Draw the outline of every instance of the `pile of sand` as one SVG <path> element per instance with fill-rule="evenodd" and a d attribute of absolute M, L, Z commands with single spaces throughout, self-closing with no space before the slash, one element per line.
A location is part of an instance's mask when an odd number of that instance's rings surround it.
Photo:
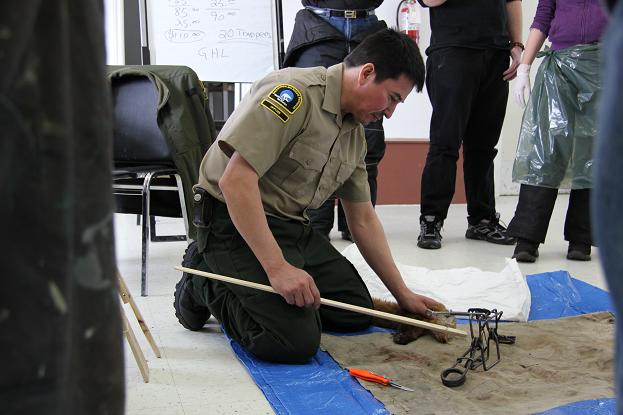
<path fill-rule="evenodd" d="M 442 370 L 451 366 L 469 348 L 469 338 L 453 338 L 449 344 L 439 344 L 430 336 L 425 336 L 406 346 L 393 344 L 390 334 L 384 333 L 342 337 L 325 334 L 322 339 L 322 345 L 343 368 L 357 367 L 387 376 L 399 384 L 413 388 L 416 392 L 409 392 L 364 381 L 359 381 L 394 414 L 529 414 L 573 402 L 614 396 L 613 359 L 614 317 L 609 313 L 595 313 L 581 316 L 552 320 L 533 321 L 526 323 L 500 323 L 499 334 L 517 336 L 515 345 L 500 345 L 501 360 L 496 366 L 485 372 L 480 368 L 468 373 L 465 384 L 456 388 L 448 388 L 441 383 L 440 376 Z M 467 326 L 456 327 L 468 331 Z"/>

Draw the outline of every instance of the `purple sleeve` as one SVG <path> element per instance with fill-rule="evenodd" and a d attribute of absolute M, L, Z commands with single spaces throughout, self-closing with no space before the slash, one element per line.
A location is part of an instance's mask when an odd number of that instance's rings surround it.
<path fill-rule="evenodd" d="M 550 24 L 553 19 L 556 6 L 556 0 L 539 0 L 537 8 L 533 22 L 530 28 L 535 28 L 539 30 L 547 36 L 549 34 Z"/>

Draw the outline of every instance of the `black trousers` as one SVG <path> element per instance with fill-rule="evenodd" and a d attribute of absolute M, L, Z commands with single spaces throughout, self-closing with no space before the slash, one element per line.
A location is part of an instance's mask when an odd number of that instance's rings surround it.
<path fill-rule="evenodd" d="M 202 302 L 218 320 L 229 335 L 260 359 L 282 363 L 305 363 L 318 351 L 322 329 L 345 332 L 362 330 L 370 325 L 371 318 L 361 314 L 329 307 L 321 306 L 318 310 L 290 305 L 279 295 L 194 276 L 193 283 L 194 297 Z M 289 263 L 306 271 L 313 277 L 322 297 L 369 308 L 373 307 L 370 294 L 354 266 L 333 247 L 330 242 L 311 227 L 300 222 L 267 217 L 270 229 L 285 257 Z M 229 216 L 226 205 L 215 201 L 210 227 L 198 229 L 198 245 L 208 271 L 253 282 L 270 285 L 267 275 L 251 250 L 237 231 Z"/>
<path fill-rule="evenodd" d="M 519 199 L 514 216 L 509 225 L 507 233 L 512 236 L 540 243 L 544 243 L 553 210 L 559 189 L 521 184 Z M 568 241 L 593 244 L 590 216 L 590 189 L 571 190 L 564 228 L 564 239 Z"/>
<path fill-rule="evenodd" d="M 365 160 L 367 172 L 372 204 L 376 206 L 377 194 L 377 188 L 378 166 L 385 153 L 386 146 L 382 120 L 380 120 L 364 126 L 367 144 L 367 152 Z M 317 209 L 308 211 L 312 227 L 327 236 L 333 227 L 336 200 L 336 196 L 334 195 L 328 199 Z M 348 231 L 348 227 L 344 211 L 338 199 L 338 231 Z"/>
<path fill-rule="evenodd" d="M 463 167 L 469 224 L 475 224 L 485 218 L 492 218 L 495 214 L 494 181 L 493 161 L 497 153 L 495 147 L 498 142 L 504 118 L 508 95 L 508 83 L 502 79 L 502 73 L 509 67 L 509 52 L 504 50 L 486 50 L 450 47 L 434 51 L 427 59 L 426 85 L 433 109 L 430 128 L 430 146 L 421 182 L 421 216 L 431 215 L 444 220 L 455 191 L 456 167 L 461 143 L 463 147 Z"/>

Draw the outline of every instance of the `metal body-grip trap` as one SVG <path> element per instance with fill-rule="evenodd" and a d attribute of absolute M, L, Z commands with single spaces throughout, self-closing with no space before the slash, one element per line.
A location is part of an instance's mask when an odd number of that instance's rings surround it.
<path fill-rule="evenodd" d="M 476 369 L 481 366 L 485 372 L 490 369 L 500 361 L 500 343 L 505 344 L 514 344 L 516 339 L 515 336 L 500 335 L 498 332 L 498 324 L 503 312 L 495 309 L 491 310 L 480 308 L 471 308 L 466 312 L 433 312 L 434 315 L 439 315 L 461 317 L 467 317 L 469 321 L 471 339 L 471 343 L 469 348 L 462 356 L 458 357 L 454 365 L 442 371 L 441 376 L 442 383 L 446 386 L 451 387 L 456 387 L 465 383 L 467 371 Z M 492 360 L 491 358 L 492 352 L 494 355 Z"/>

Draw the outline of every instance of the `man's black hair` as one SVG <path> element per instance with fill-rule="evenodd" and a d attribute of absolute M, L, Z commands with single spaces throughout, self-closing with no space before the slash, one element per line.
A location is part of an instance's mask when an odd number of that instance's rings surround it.
<path fill-rule="evenodd" d="M 425 76 L 425 67 L 417 44 L 405 34 L 396 31 L 392 29 L 384 29 L 367 36 L 344 60 L 346 67 L 354 67 L 369 63 L 374 64 L 376 74 L 375 82 L 379 83 L 387 79 L 397 79 L 403 74 L 413 82 L 418 92 L 423 88 Z"/>

